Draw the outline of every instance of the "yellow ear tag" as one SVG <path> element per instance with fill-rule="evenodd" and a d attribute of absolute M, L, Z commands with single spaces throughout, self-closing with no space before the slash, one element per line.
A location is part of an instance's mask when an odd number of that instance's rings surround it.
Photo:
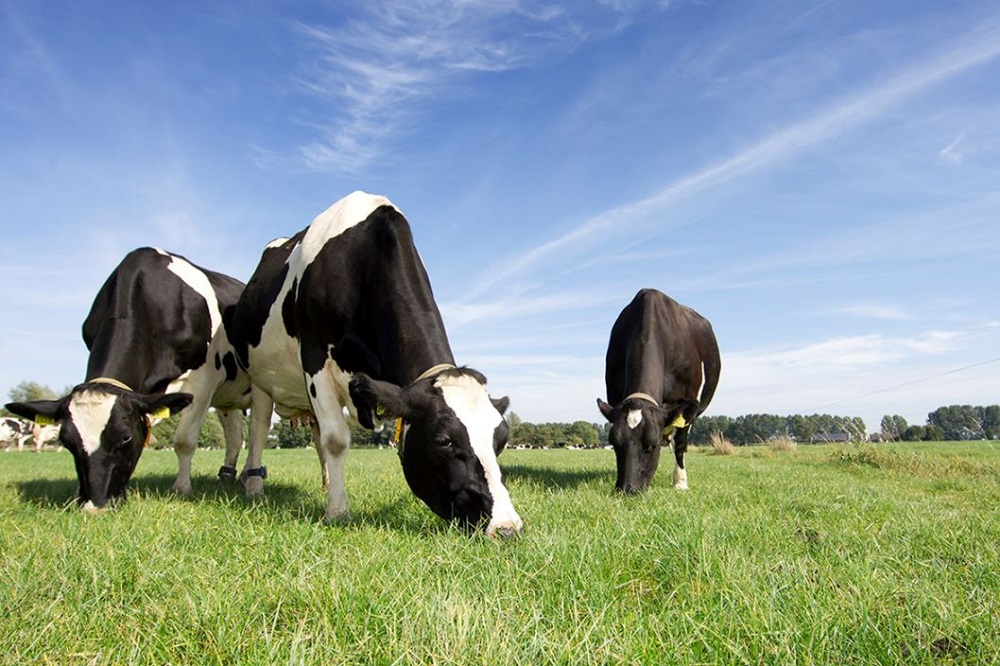
<path fill-rule="evenodd" d="M 34 418 L 34 423 L 40 426 L 46 426 L 55 425 L 56 423 L 55 419 L 46 415 L 36 414 Z"/>
<path fill-rule="evenodd" d="M 155 411 L 150 414 L 151 418 L 158 419 L 164 419 L 170 417 L 170 409 L 167 407 L 160 407 Z"/>
<path fill-rule="evenodd" d="M 676 419 L 671 423 L 671 426 L 677 428 L 682 428 L 687 426 L 688 424 L 682 415 L 678 415 Z"/>
<path fill-rule="evenodd" d="M 384 416 L 385 412 L 385 408 L 381 404 L 377 404 L 376 407 L 375 413 L 377 417 L 381 418 Z"/>

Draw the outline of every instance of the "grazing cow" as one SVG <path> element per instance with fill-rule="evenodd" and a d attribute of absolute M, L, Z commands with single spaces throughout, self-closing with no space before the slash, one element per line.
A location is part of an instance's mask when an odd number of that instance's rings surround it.
<path fill-rule="evenodd" d="M 34 431 L 35 425 L 30 422 L 15 418 L 2 418 L 0 421 L 0 440 L 6 449 L 10 449 L 16 444 L 18 452 L 23 451 L 24 444 L 35 435 Z M 36 450 L 40 447 L 36 438 Z"/>
<path fill-rule="evenodd" d="M 356 191 L 331 206 L 294 237 L 273 242 L 266 249 L 228 325 L 241 363 L 251 376 L 253 387 L 249 451 L 244 474 L 248 495 L 262 492 L 261 452 L 273 407 L 281 417 L 312 416 L 315 442 L 323 463 L 327 487 L 326 520 L 347 518 L 349 509 L 342 470 L 351 439 L 343 408 L 348 408 L 366 428 L 376 428 L 388 419 L 399 418 L 403 423 L 400 454 L 404 475 L 411 490 L 439 516 L 471 526 L 484 525 L 488 534 L 510 535 L 520 531 L 522 523 L 503 484 L 496 456 L 506 443 L 509 429 L 503 415 L 510 401 L 490 399 L 483 374 L 456 365 L 425 269 L 415 248 L 407 220 L 387 198 Z"/>
<path fill-rule="evenodd" d="M 616 490 L 627 493 L 641 492 L 650 484 L 659 461 L 661 443 L 673 435 L 675 461 L 674 488 L 687 490 L 688 486 L 684 460 L 689 430 L 695 418 L 707 408 L 716 390 L 721 369 L 719 348 L 710 323 L 695 311 L 652 289 L 642 289 L 623 310 L 612 328 L 606 358 L 606 386 L 608 402 L 597 399 L 599 409 L 611 424 L 609 440 L 615 451 L 617 467 Z"/>
<path fill-rule="evenodd" d="M 184 410 L 175 432 L 174 447 L 178 457 L 178 474 L 173 488 L 183 495 L 191 492 L 191 463 L 201 425 L 210 406 L 216 407 L 224 428 L 227 449 L 226 464 L 231 477 L 235 476 L 236 459 L 242 446 L 243 409 L 249 405 L 249 378 L 239 370 L 222 322 L 224 312 L 236 304 L 244 284 L 227 276 L 197 267 L 183 257 L 152 248 L 140 248 L 129 253 L 103 284 L 82 327 L 84 341 L 90 352 L 85 380 L 62 399 L 7 404 L 7 410 L 42 424 L 59 423 L 59 443 L 73 453 L 80 485 L 78 502 L 86 509 L 100 508 L 111 500 L 124 498 L 127 485 L 150 434 L 151 420 Z"/>

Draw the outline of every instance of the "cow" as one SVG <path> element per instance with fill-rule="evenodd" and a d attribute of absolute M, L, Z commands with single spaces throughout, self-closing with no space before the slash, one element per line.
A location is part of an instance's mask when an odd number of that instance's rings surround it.
<path fill-rule="evenodd" d="M 688 480 L 684 460 L 691 424 L 708 406 L 716 390 L 721 370 L 720 352 L 710 322 L 696 312 L 654 289 L 642 289 L 621 312 L 612 328 L 607 351 L 605 380 L 608 402 L 597 399 L 599 410 L 610 423 L 609 442 L 615 451 L 617 471 L 615 490 L 628 494 L 642 492 L 648 487 L 658 466 L 661 444 L 672 437 L 675 460 L 674 488 L 688 490 Z"/>
<path fill-rule="evenodd" d="M 35 436 L 34 429 L 35 425 L 29 421 L 25 421 L 17 418 L 2 418 L 0 421 L 0 440 L 4 445 L 7 450 L 11 449 L 16 445 L 18 451 L 22 452 L 26 442 Z M 39 447 L 39 440 L 35 439 L 35 446 L 37 451 Z"/>
<path fill-rule="evenodd" d="M 370 430 L 396 419 L 403 423 L 399 450 L 404 476 L 412 492 L 436 514 L 473 530 L 481 525 L 489 535 L 514 535 L 523 527 L 503 482 L 496 456 L 507 443 L 509 428 L 503 416 L 510 400 L 489 398 L 485 377 L 473 369 L 457 367 L 425 269 L 414 245 L 408 221 L 386 197 L 356 191 L 331 205 L 298 234 L 268 244 L 227 326 L 236 346 L 238 361 L 251 377 L 253 387 L 248 458 L 242 475 L 248 495 L 263 493 L 262 450 L 273 408 L 282 418 L 312 417 L 314 441 L 323 463 L 327 494 L 325 516 L 327 522 L 349 518 L 349 502 L 344 486 L 344 462 L 351 441 L 344 408 Z"/>
<path fill-rule="evenodd" d="M 243 412 L 249 405 L 249 378 L 239 368 L 222 322 L 226 310 L 235 306 L 244 285 L 231 277 L 201 268 L 179 255 L 146 246 L 128 253 L 100 288 L 81 330 L 89 353 L 85 380 L 62 399 L 10 403 L 6 409 L 42 425 L 59 424 L 59 443 L 73 454 L 79 482 L 78 503 L 89 511 L 124 499 L 129 481 L 150 434 L 153 420 L 181 412 L 173 444 L 178 458 L 178 473 L 172 490 L 185 495 L 191 492 L 191 461 L 208 407 L 215 406 L 223 425 L 227 451 L 221 477 L 235 478 L 237 458 L 242 447 Z"/>

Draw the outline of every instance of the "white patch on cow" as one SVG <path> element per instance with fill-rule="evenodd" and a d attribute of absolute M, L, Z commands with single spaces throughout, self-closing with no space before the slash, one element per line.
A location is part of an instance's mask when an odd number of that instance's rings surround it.
<path fill-rule="evenodd" d="M 383 205 L 394 206 L 391 202 L 383 196 L 370 194 L 362 191 L 355 191 L 337 201 L 313 219 L 300 245 L 301 257 L 295 258 L 295 251 L 289 258 L 289 264 L 295 267 L 294 260 L 301 268 L 311 263 L 328 240 L 363 221 L 376 209 Z"/>
<path fill-rule="evenodd" d="M 511 501 L 508 492 L 502 482 L 502 476 L 493 446 L 494 431 L 501 422 L 502 417 L 490 400 L 485 386 L 469 375 L 456 376 L 446 375 L 438 378 L 434 383 L 442 392 L 446 403 L 466 427 L 473 451 L 484 470 L 489 491 L 493 500 L 491 521 L 486 531 L 491 535 L 498 529 L 521 530 L 522 522 Z"/>
<path fill-rule="evenodd" d="M 342 370 L 329 358 L 322 371 L 309 379 L 315 387 L 316 397 L 312 405 L 312 412 L 317 422 L 321 440 L 317 446 L 324 465 L 324 477 L 326 481 L 327 497 L 325 516 L 327 521 L 341 520 L 349 517 L 349 503 L 344 480 L 344 466 L 350 442 L 350 430 L 344 414 L 344 405 L 349 403 L 348 387 L 351 376 Z"/>
<path fill-rule="evenodd" d="M 634 429 L 641 423 L 642 419 L 642 412 L 638 409 L 630 410 L 627 416 L 626 422 L 630 429 Z"/>
<path fill-rule="evenodd" d="M 71 419 L 81 438 L 83 449 L 89 454 L 93 454 L 100 447 L 101 435 L 107 426 L 112 409 L 118 397 L 100 390 L 85 390 L 73 396 L 69 404 L 69 411 Z"/>
<path fill-rule="evenodd" d="M 159 253 L 171 258 L 167 268 L 205 299 L 211 319 L 211 330 L 213 337 L 222 322 L 220 309 L 216 295 L 206 274 L 182 258 L 168 253 L 161 249 L 155 248 Z"/>
<path fill-rule="evenodd" d="M 674 477 L 674 488 L 680 490 L 688 490 L 688 482 L 686 470 L 679 467 L 675 462 Z"/>

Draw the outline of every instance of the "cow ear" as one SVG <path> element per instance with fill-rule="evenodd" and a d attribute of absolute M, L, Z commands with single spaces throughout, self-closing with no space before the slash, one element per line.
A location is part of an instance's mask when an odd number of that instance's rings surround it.
<path fill-rule="evenodd" d="M 611 405 L 599 398 L 598 397 L 597 402 L 599 409 L 604 416 L 609 422 L 613 420 L 614 409 Z"/>
<path fill-rule="evenodd" d="M 361 425 L 369 429 L 374 429 L 385 420 L 392 417 L 407 417 L 407 411 L 402 389 L 394 384 L 373 379 L 364 373 L 356 373 L 349 384 L 349 393 L 356 410 L 358 419 Z"/>
<path fill-rule="evenodd" d="M 510 404 L 510 400 L 508 396 L 501 397 L 503 398 L 495 399 L 491 398 L 492 403 L 499 413 L 503 416 Z"/>
<path fill-rule="evenodd" d="M 145 413 L 155 418 L 165 418 L 171 415 L 179 412 L 190 404 L 193 400 L 194 396 L 189 393 L 168 393 L 166 394 L 159 394 L 139 395 L 140 409 Z"/>
<path fill-rule="evenodd" d="M 60 418 L 60 410 L 63 400 L 40 400 L 31 402 L 17 402 L 5 404 L 5 408 L 12 413 L 16 415 L 30 420 L 40 425 L 51 425 L 56 423 Z"/>

